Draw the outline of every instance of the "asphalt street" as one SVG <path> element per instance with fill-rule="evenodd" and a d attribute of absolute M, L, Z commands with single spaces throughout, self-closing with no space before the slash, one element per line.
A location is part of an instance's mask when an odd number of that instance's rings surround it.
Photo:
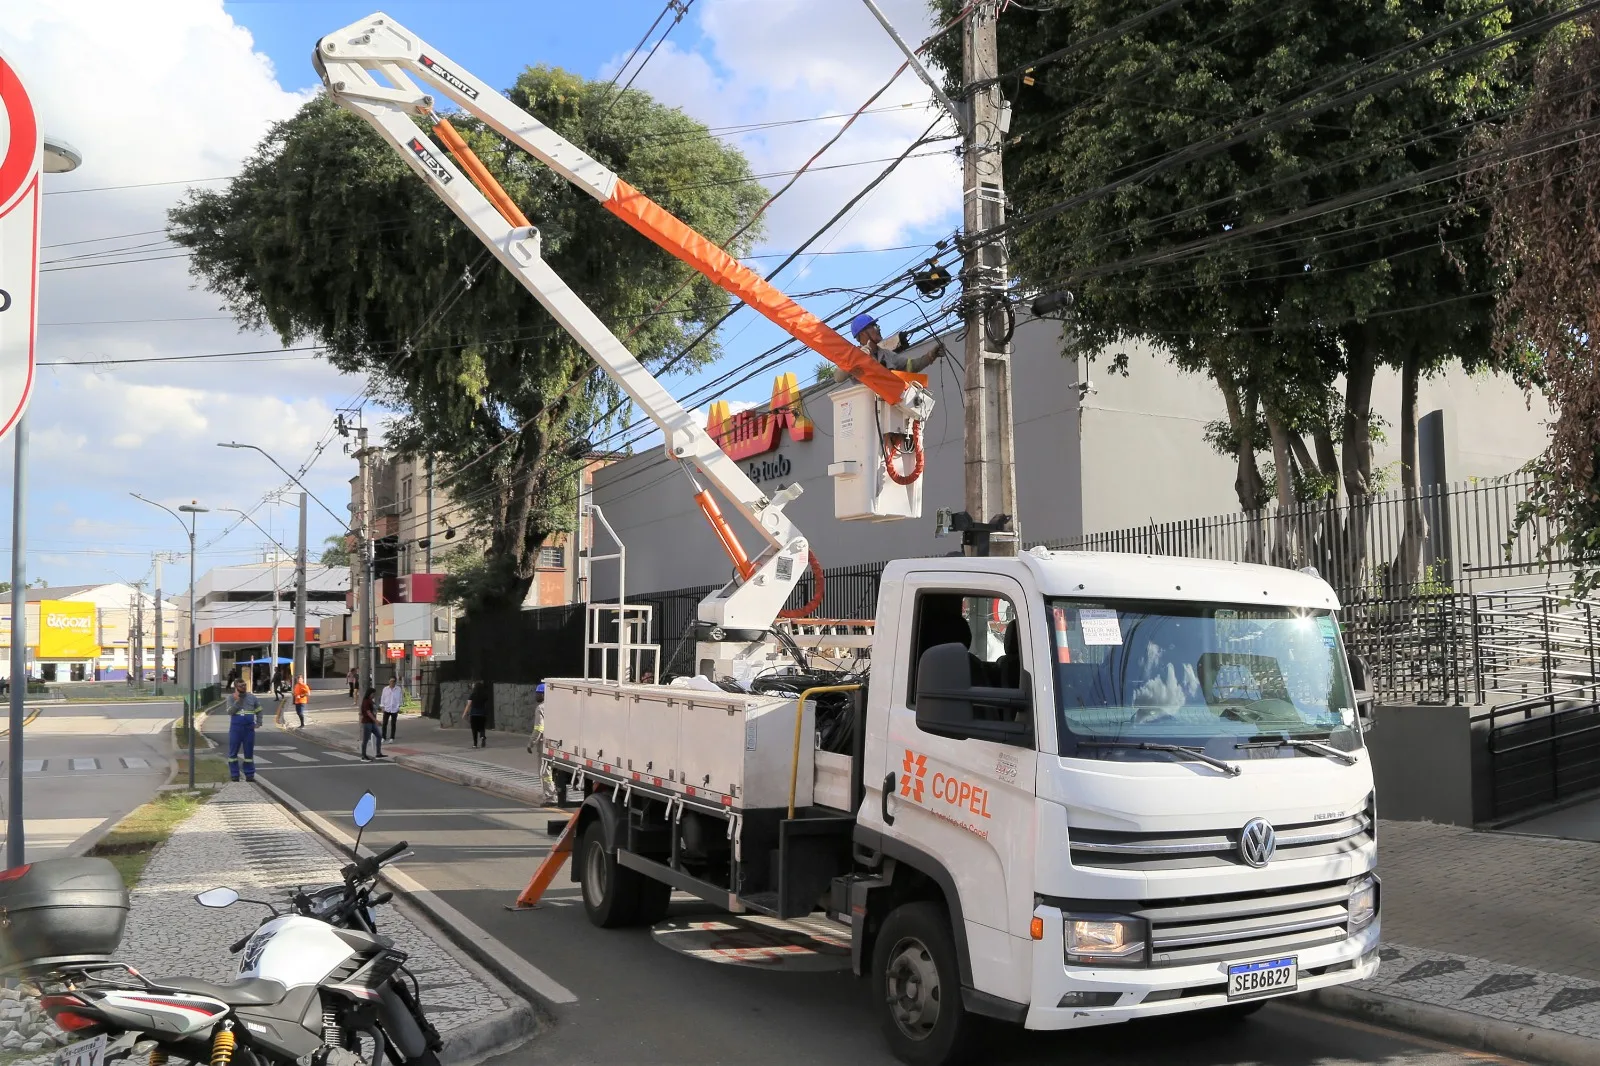
<path fill-rule="evenodd" d="M 173 766 L 169 727 L 182 710 L 181 702 L 51 703 L 28 706 L 29 713 L 40 712 L 23 732 L 24 825 L 27 859 L 36 860 L 65 850 L 106 823 L 115 822 L 151 798 Z M 14 771 L 7 743 L 0 739 L 0 783 Z M 5 786 L 0 785 L 0 804 L 4 803 Z"/>
<path fill-rule="evenodd" d="M 507 909 L 552 841 L 544 832 L 551 813 L 382 762 L 364 763 L 267 726 L 259 735 L 258 774 L 336 824 L 350 828 L 350 810 L 364 790 L 376 794 L 380 808 L 363 841 L 376 849 L 406 839 L 415 853 L 404 870 L 514 952 L 572 991 L 578 1002 L 555 1009 L 555 1025 L 526 1047 L 494 1061 L 494 1066 L 613 1064 L 817 1063 L 892 1064 L 858 980 L 847 972 L 797 972 L 721 964 L 675 952 L 657 942 L 649 929 L 610 931 L 592 928 L 565 872 L 558 878 L 543 907 L 518 913 Z M 1216 1066 L 1355 1066 L 1361 1064 L 1436 1066 L 1513 1062 L 1499 1057 L 1457 1049 L 1285 1004 L 1272 1004 L 1246 1021 L 1228 1024 L 1193 1015 L 1073 1033 L 1027 1032 L 997 1025 L 983 1029 L 977 1061 L 1002 1066 L 1054 1063 Z M 697 902 L 677 902 L 672 916 L 717 919 L 718 913 Z"/>

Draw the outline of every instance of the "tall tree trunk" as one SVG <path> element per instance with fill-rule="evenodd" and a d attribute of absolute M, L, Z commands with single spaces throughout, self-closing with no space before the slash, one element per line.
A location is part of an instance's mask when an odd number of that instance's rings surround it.
<path fill-rule="evenodd" d="M 1290 439 L 1290 433 L 1273 403 L 1267 402 L 1264 407 L 1273 452 L 1278 512 L 1274 520 L 1274 557 L 1278 565 L 1288 565 L 1294 554 L 1294 546 L 1291 541 L 1291 514 L 1296 498 L 1294 489 Z"/>
<path fill-rule="evenodd" d="M 1368 555 L 1367 534 L 1370 522 L 1372 477 L 1371 462 L 1371 397 L 1377 362 L 1376 332 L 1369 324 L 1350 332 L 1347 345 L 1346 393 L 1343 413 L 1342 476 L 1348 503 L 1347 519 L 1344 531 L 1341 572 L 1336 575 L 1336 587 L 1342 587 L 1346 595 L 1365 585 Z"/>
<path fill-rule="evenodd" d="M 1340 466 L 1338 453 L 1329 427 L 1324 423 L 1316 426 L 1312 432 L 1313 440 L 1319 472 L 1324 476 L 1331 477 L 1333 481 L 1328 490 L 1328 495 L 1336 500 L 1339 493 Z"/>
<path fill-rule="evenodd" d="M 1420 495 L 1417 430 L 1417 407 L 1420 370 L 1420 356 L 1413 347 L 1405 353 L 1402 364 L 1401 385 L 1402 393 L 1400 437 L 1401 463 L 1401 479 L 1404 513 L 1404 530 L 1394 570 L 1397 593 L 1405 594 L 1420 578 L 1423 543 L 1426 537 L 1426 527 Z"/>
<path fill-rule="evenodd" d="M 1241 510 L 1252 511 L 1260 508 L 1263 483 L 1255 458 L 1254 428 L 1256 412 L 1256 398 L 1252 392 L 1241 398 L 1241 387 L 1223 357 L 1212 357 L 1212 376 L 1222 392 L 1229 421 L 1235 440 L 1236 474 L 1235 487 Z"/>

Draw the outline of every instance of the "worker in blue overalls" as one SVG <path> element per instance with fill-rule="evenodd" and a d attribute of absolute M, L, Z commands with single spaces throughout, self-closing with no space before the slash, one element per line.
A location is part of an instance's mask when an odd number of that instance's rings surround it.
<path fill-rule="evenodd" d="M 249 689 L 247 682 L 242 677 L 234 682 L 233 689 L 226 701 L 226 709 L 230 719 L 228 762 L 230 779 L 235 782 L 240 781 L 241 755 L 245 780 L 253 782 L 255 774 L 253 754 L 256 728 L 260 726 L 262 713 L 260 701 Z"/>

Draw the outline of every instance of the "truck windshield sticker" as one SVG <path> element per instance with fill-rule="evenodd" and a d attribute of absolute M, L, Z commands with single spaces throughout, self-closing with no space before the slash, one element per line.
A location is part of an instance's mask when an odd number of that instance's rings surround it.
<path fill-rule="evenodd" d="M 1318 624 L 1324 646 L 1331 649 L 1337 646 L 1337 630 L 1336 623 L 1331 615 L 1320 615 L 1318 619 Z"/>
<path fill-rule="evenodd" d="M 1119 645 L 1123 643 L 1117 612 L 1111 609 L 1082 608 L 1078 613 L 1084 644 L 1092 646 L 1102 646 Z"/>

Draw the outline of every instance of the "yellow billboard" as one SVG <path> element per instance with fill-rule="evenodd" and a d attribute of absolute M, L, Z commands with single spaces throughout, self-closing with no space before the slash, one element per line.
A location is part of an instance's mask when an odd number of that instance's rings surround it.
<path fill-rule="evenodd" d="M 37 657 L 42 660 L 57 659 L 97 659 L 100 654 L 100 643 L 96 628 L 97 607 L 91 602 L 44 600 L 39 604 L 39 629 L 37 641 Z"/>

